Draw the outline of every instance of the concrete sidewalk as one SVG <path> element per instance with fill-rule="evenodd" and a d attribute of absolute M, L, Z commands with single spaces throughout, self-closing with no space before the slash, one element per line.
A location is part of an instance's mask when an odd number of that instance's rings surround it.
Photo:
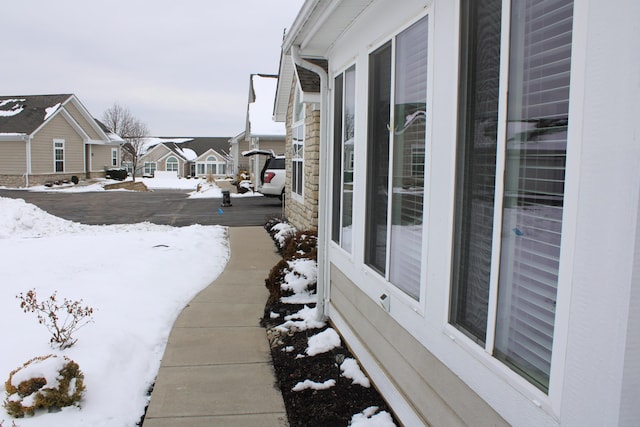
<path fill-rule="evenodd" d="M 282 394 L 275 386 L 275 378 L 265 330 L 259 325 L 268 295 L 264 282 L 270 270 L 280 260 L 273 243 L 263 227 L 229 228 L 231 257 L 223 273 L 210 285 L 196 296 L 180 315 L 173 327 L 161 365 L 143 427 L 216 426 L 279 427 L 288 425 Z"/>

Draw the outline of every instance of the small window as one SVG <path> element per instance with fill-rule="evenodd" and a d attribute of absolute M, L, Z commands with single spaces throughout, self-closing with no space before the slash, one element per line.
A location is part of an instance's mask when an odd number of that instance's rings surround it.
<path fill-rule="evenodd" d="M 300 90 L 299 87 L 296 91 L 296 96 L 294 106 L 294 112 L 293 116 L 294 122 L 292 128 L 292 194 L 300 196 L 303 196 L 304 178 L 304 144 L 305 132 L 304 119 L 305 117 L 304 106 L 300 99 Z"/>
<path fill-rule="evenodd" d="M 333 213 L 332 239 L 350 253 L 352 245 L 353 195 L 355 116 L 355 66 L 353 66 L 335 78 L 334 121 L 334 138 Z"/>
<path fill-rule="evenodd" d="M 111 166 L 115 167 L 118 166 L 118 149 L 116 148 L 112 148 L 111 153 Z"/>
<path fill-rule="evenodd" d="M 145 161 L 143 170 L 145 176 L 154 176 L 156 168 L 156 163 L 152 162 L 146 162 Z"/>

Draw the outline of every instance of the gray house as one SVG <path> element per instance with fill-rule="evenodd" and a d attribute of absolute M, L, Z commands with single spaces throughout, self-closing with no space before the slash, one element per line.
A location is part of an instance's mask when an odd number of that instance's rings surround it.
<path fill-rule="evenodd" d="M 73 94 L 53 95 L 0 96 L 0 185 L 19 187 L 43 184 L 50 181 L 71 180 L 74 176 L 80 179 L 99 177 L 104 177 L 106 169 L 120 166 L 122 138 L 108 131 L 106 127 L 96 120 Z"/>

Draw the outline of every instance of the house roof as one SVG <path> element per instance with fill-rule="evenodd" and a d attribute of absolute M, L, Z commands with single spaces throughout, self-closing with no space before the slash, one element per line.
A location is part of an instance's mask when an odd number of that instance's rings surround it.
<path fill-rule="evenodd" d="M 314 72 L 307 69 L 303 67 L 296 65 L 296 72 L 301 88 L 303 92 L 320 93 L 320 76 Z M 326 71 L 328 71 L 328 61 L 323 59 L 319 59 L 309 58 L 307 61 L 315 64 L 320 66 Z"/>
<path fill-rule="evenodd" d="M 68 94 L 59 94 L 57 95 L 40 95 L 18 96 L 0 96 L 0 133 L 17 133 L 30 135 L 42 125 L 45 121 L 60 105 L 64 103 L 74 95 Z"/>
<path fill-rule="evenodd" d="M 261 136 L 265 135 L 285 137 L 286 132 L 284 124 L 274 121 L 273 116 L 274 104 L 278 80 L 278 76 L 267 74 L 251 74 L 248 108 L 248 125 L 250 136 Z"/>
<path fill-rule="evenodd" d="M 195 161 L 195 159 L 211 149 L 215 151 L 219 154 L 225 156 L 229 154 L 229 144 L 230 137 L 154 137 L 150 138 L 146 138 L 145 144 L 149 147 L 147 152 L 161 144 L 185 160 L 190 161 Z"/>

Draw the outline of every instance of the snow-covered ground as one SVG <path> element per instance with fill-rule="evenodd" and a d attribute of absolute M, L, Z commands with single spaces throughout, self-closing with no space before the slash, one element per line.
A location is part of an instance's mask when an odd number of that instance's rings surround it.
<path fill-rule="evenodd" d="M 0 198 L 0 270 L 2 274 L 0 290 L 0 310 L 3 322 L 2 344 L 3 350 L 0 354 L 0 379 L 4 384 L 10 372 L 36 356 L 61 353 L 77 362 L 85 376 L 86 393 L 81 408 L 71 407 L 56 413 L 43 413 L 17 420 L 19 427 L 76 426 L 136 426 L 147 403 L 146 393 L 156 376 L 171 327 L 183 307 L 201 290 L 211 283 L 222 271 L 229 257 L 229 251 L 226 228 L 218 226 L 194 226 L 178 228 L 144 223 L 129 225 L 88 226 L 53 217 L 38 208 L 19 199 Z M 77 343 L 66 351 L 53 350 L 49 344 L 50 334 L 33 313 L 23 313 L 16 295 L 34 288 L 40 300 L 58 291 L 57 299 L 83 300 L 83 305 L 94 307 L 93 322 L 76 332 Z M 0 407 L 0 421 L 12 419 Z"/>
<path fill-rule="evenodd" d="M 222 198 L 222 189 L 214 183 L 208 183 L 206 179 L 194 178 L 190 179 L 182 178 L 171 178 L 163 177 L 161 178 L 136 178 L 136 182 L 142 182 L 151 190 L 169 189 L 184 190 L 189 191 L 188 198 Z M 102 179 L 87 183 L 81 182 L 78 186 L 71 183 L 49 187 L 42 185 L 29 187 L 28 190 L 35 192 L 56 192 L 71 193 L 88 192 L 111 191 L 131 191 L 126 189 L 112 190 L 104 190 L 105 184 L 113 184 L 121 181 Z M 252 197 L 263 197 L 259 192 L 249 191 L 241 194 L 230 192 L 231 198 Z"/>

